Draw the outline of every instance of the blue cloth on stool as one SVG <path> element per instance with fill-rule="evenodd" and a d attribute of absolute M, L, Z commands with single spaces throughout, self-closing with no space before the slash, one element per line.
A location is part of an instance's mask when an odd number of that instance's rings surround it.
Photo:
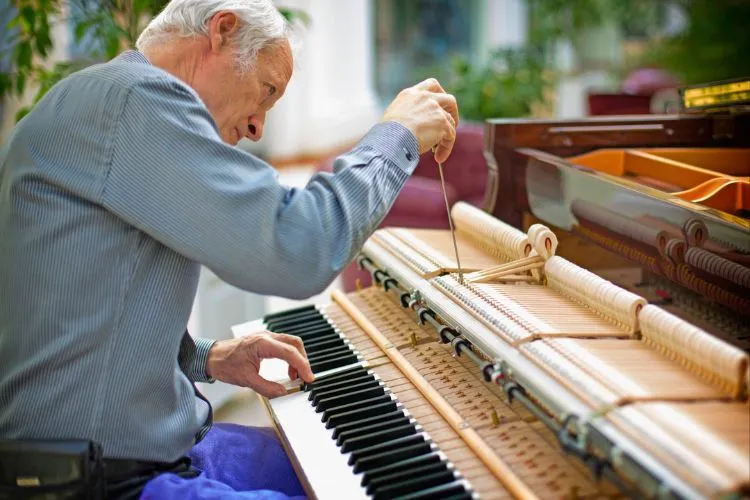
<path fill-rule="evenodd" d="M 192 448 L 188 454 L 195 468 L 202 472 L 198 477 L 190 479 L 181 478 L 173 474 L 163 474 L 148 482 L 142 494 L 141 500 L 200 500 L 204 499 L 251 500 L 298 500 L 307 498 L 283 448 L 272 429 L 219 423 L 214 425 L 202 441 Z"/>

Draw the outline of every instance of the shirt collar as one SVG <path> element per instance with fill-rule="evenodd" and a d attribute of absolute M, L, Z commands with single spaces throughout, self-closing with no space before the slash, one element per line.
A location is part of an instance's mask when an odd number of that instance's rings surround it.
<path fill-rule="evenodd" d="M 150 61 L 146 57 L 145 55 L 138 51 L 134 50 L 126 50 L 117 57 L 118 60 L 125 62 L 144 64 L 151 65 Z"/>

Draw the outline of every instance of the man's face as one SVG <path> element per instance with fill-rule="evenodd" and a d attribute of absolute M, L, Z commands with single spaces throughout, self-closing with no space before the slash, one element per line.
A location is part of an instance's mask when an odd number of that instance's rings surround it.
<path fill-rule="evenodd" d="M 293 60 L 290 44 L 286 41 L 267 46 L 260 51 L 252 68 L 244 72 L 239 70 L 233 50 L 226 46 L 225 37 L 219 50 L 212 50 L 202 69 L 201 85 L 197 90 L 213 117 L 225 142 L 235 145 L 244 137 L 257 142 L 262 136 L 266 114 L 284 93 L 293 71 Z M 222 34 L 222 21 L 218 19 L 216 33 Z M 234 32 L 231 26 L 224 31 Z"/>

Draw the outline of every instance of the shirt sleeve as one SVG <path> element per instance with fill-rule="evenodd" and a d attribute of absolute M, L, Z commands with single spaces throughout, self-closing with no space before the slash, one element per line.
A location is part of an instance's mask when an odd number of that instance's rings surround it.
<path fill-rule="evenodd" d="M 207 375 L 206 368 L 208 353 L 210 349 L 217 340 L 198 338 L 194 339 L 186 330 L 182 338 L 178 355 L 178 363 L 184 374 L 193 382 L 204 382 L 213 383 L 215 379 Z"/>
<path fill-rule="evenodd" d="M 131 89 L 119 119 L 108 176 L 102 192 L 103 205 L 124 220 L 179 253 L 206 266 L 228 283 L 252 292 L 303 299 L 322 291 L 350 261 L 384 217 L 418 161 L 417 141 L 409 130 L 395 122 L 381 123 L 372 128 L 356 147 L 336 160 L 333 173 L 317 173 L 302 190 L 279 185 L 275 170 L 254 156 L 222 142 L 212 118 L 198 97 L 188 88 L 172 79 L 141 82 Z"/>

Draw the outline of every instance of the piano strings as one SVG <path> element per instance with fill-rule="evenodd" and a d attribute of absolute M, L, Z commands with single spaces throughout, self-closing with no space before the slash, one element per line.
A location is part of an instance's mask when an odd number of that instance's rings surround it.
<path fill-rule="evenodd" d="M 543 268 L 547 286 L 528 284 L 491 285 L 470 283 L 460 284 L 451 276 L 431 278 L 432 285 L 444 292 L 447 298 L 474 314 L 507 342 L 519 346 L 522 352 L 596 409 L 645 404 L 670 403 L 669 409 L 694 428 L 701 415 L 694 414 L 696 402 L 719 403 L 744 409 L 744 422 L 748 414 L 747 396 L 748 362 L 745 353 L 716 339 L 678 318 L 653 306 L 647 306 L 645 300 L 559 257 L 550 257 Z M 681 461 L 699 464 L 703 462 L 701 448 L 717 443 L 733 452 L 723 455 L 722 463 L 727 466 L 718 471 L 715 477 L 692 478 L 700 488 L 714 493 L 741 490 L 750 486 L 750 473 L 740 474 L 736 465 L 725 457 L 748 456 L 749 450 L 742 448 L 750 439 L 750 426 L 736 421 L 710 422 L 717 428 L 701 431 L 712 438 L 693 448 L 680 445 Z M 435 235 L 415 243 L 423 235 L 412 230 L 383 230 L 393 232 L 390 236 L 379 235 L 375 243 L 420 273 L 433 272 L 446 258 L 442 245 L 434 245 Z M 596 314 L 608 324 L 591 327 L 591 313 Z M 655 246 L 666 240 L 664 231 L 652 233 Z M 658 444 L 669 448 L 669 438 Z M 727 427 L 740 429 L 735 432 L 725 432 Z M 643 429 L 641 436 L 649 436 L 649 430 Z M 580 314 L 580 307 L 588 310 L 588 314 Z M 644 447 L 653 448 L 654 444 L 649 441 Z M 464 212 L 472 210 L 462 206 Z"/>

